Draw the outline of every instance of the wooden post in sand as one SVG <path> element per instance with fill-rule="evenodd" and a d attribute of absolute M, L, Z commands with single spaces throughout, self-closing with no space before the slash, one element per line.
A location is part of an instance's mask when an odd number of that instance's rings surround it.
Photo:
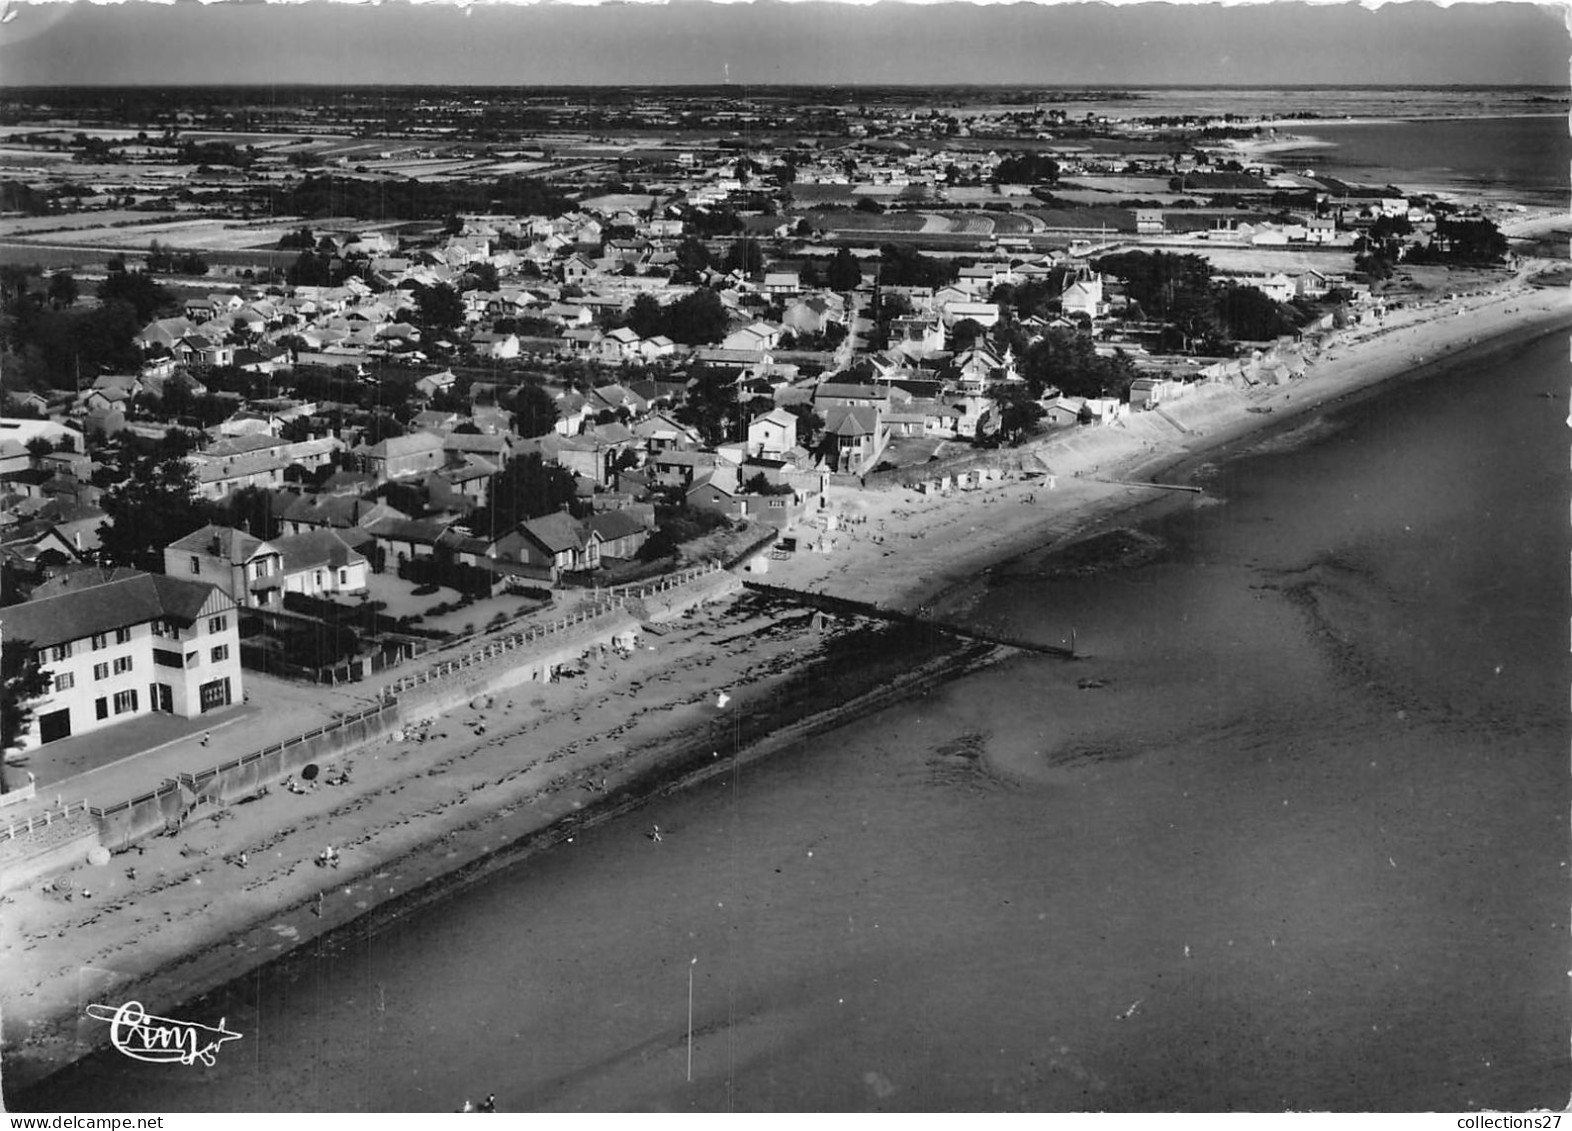
<path fill-rule="evenodd" d="M 697 960 L 696 956 L 690 960 L 688 994 L 688 1022 L 687 1053 L 687 1079 L 691 1084 L 692 1076 L 692 1047 L 693 1025 L 693 990 L 694 970 Z"/>
<path fill-rule="evenodd" d="M 1076 654 L 1077 641 L 1075 628 L 1072 625 L 1070 636 L 1070 655 L 1073 659 Z"/>

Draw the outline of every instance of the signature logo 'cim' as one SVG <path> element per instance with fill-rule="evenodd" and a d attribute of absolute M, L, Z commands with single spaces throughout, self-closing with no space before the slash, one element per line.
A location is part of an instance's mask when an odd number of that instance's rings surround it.
<path fill-rule="evenodd" d="M 242 1035 L 227 1030 L 223 1018 L 217 1028 L 147 1014 L 140 1002 L 130 1001 L 116 1008 L 93 1004 L 86 1008 L 87 1016 L 110 1023 L 110 1039 L 115 1048 L 130 1058 L 151 1063 L 179 1063 L 189 1065 L 199 1061 L 206 1066 L 213 1067 L 218 1049 L 226 1042 L 240 1039 Z"/>

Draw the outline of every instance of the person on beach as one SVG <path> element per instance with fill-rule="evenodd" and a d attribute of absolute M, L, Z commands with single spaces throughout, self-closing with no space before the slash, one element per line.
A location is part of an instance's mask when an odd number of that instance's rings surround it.
<path fill-rule="evenodd" d="M 209 745 L 211 737 L 211 731 L 205 731 L 200 743 L 204 748 Z"/>

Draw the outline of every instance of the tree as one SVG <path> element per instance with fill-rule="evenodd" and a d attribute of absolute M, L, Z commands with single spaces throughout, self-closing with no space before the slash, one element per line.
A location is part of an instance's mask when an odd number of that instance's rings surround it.
<path fill-rule="evenodd" d="M 1294 325 L 1284 314 L 1278 303 L 1257 288 L 1248 286 L 1224 287 L 1218 298 L 1218 313 L 1229 336 L 1235 340 L 1266 341 L 1292 331 Z"/>
<path fill-rule="evenodd" d="M 751 276 L 761 273 L 765 264 L 763 252 L 757 240 L 749 238 L 733 242 L 728 252 L 725 268 L 729 271 L 738 271 Z"/>
<path fill-rule="evenodd" d="M 862 272 L 859 262 L 849 248 L 842 246 L 831 259 L 825 274 L 825 282 L 832 291 L 845 292 L 854 289 L 862 283 Z"/>
<path fill-rule="evenodd" d="M 1000 413 L 999 439 L 1006 443 L 1016 443 L 1033 430 L 1046 413 L 1042 406 L 1022 385 L 1004 385 L 992 397 Z"/>
<path fill-rule="evenodd" d="M 549 434 L 553 431 L 559 418 L 559 412 L 556 402 L 540 385 L 526 384 L 519 388 L 515 400 L 513 427 L 516 434 L 525 439 Z"/>
<path fill-rule="evenodd" d="M 691 382 L 685 402 L 675 410 L 675 416 L 680 422 L 697 429 L 708 447 L 741 438 L 742 425 L 736 387 L 731 373 L 711 368 L 701 372 Z"/>
<path fill-rule="evenodd" d="M 38 436 L 28 441 L 26 445 L 27 452 L 32 461 L 36 464 L 54 451 L 54 447 L 48 439 Z"/>
<path fill-rule="evenodd" d="M 701 287 L 666 307 L 668 334 L 675 342 L 687 345 L 716 343 L 726 335 L 729 320 L 724 306 L 715 292 L 707 287 Z"/>
<path fill-rule="evenodd" d="M 677 268 L 674 278 L 678 281 L 692 280 L 700 276 L 711 264 L 710 254 L 705 244 L 689 236 L 682 241 L 676 252 Z"/>
<path fill-rule="evenodd" d="M 464 323 L 464 304 L 458 292 L 446 284 L 435 284 L 416 293 L 417 312 L 422 328 L 429 332 L 451 332 Z"/>
<path fill-rule="evenodd" d="M 6 636 L 0 643 L 0 751 L 11 749 L 27 729 L 32 717 L 32 702 L 47 692 L 51 685 L 50 677 L 39 667 L 37 650 L 31 641 Z"/>
<path fill-rule="evenodd" d="M 665 334 L 666 325 L 666 315 L 659 301 L 652 294 L 642 293 L 636 297 L 628 315 L 627 326 L 642 338 L 648 338 Z"/>
<path fill-rule="evenodd" d="M 539 453 L 531 452 L 511 461 L 505 469 L 492 477 L 487 506 L 476 511 L 471 520 L 471 527 L 478 537 L 495 537 L 512 530 L 525 520 L 553 513 L 576 499 L 577 485 L 572 473 L 555 464 L 546 464 Z"/>
<path fill-rule="evenodd" d="M 497 268 L 491 263 L 482 261 L 469 264 L 466 268 L 460 284 L 460 289 L 465 291 L 472 290 L 491 292 L 498 290 L 499 280 Z"/>
<path fill-rule="evenodd" d="M 905 245 L 887 243 L 880 247 L 879 283 L 886 285 L 942 287 L 955 279 L 959 265 L 951 261 L 928 257 Z"/>
<path fill-rule="evenodd" d="M 59 271 L 51 276 L 48 289 L 48 300 L 57 308 L 70 307 L 75 304 L 79 295 L 79 288 L 74 278 L 69 272 Z"/>
<path fill-rule="evenodd" d="M 985 328 L 974 319 L 966 318 L 957 321 L 951 329 L 951 347 L 953 351 L 958 352 L 964 351 L 973 345 L 976 340 L 985 336 Z"/>
<path fill-rule="evenodd" d="M 1124 396 L 1137 374 L 1133 364 L 1122 351 L 1105 358 L 1097 354 L 1090 334 L 1080 331 L 1051 330 L 1031 345 L 1021 365 L 1021 373 L 1034 400 L 1040 398 L 1049 386 L 1057 387 L 1063 393 L 1074 396 Z"/>
<path fill-rule="evenodd" d="M 123 481 L 102 496 L 101 506 L 109 520 L 100 526 L 100 556 L 108 562 L 161 573 L 164 547 L 204 525 L 209 518 L 196 493 L 195 476 L 190 466 L 177 456 L 160 453 L 137 455 L 123 450 L 120 471 Z"/>
<path fill-rule="evenodd" d="M 136 317 L 143 325 L 165 310 L 173 310 L 174 297 L 150 276 L 137 272 L 110 272 L 97 289 L 97 296 L 102 303 L 126 302 L 134 311 Z"/>
<path fill-rule="evenodd" d="M 997 184 L 1051 184 L 1057 182 L 1060 170 L 1057 162 L 1050 155 L 1038 153 L 1021 153 L 1005 157 L 996 165 L 991 179 Z"/>

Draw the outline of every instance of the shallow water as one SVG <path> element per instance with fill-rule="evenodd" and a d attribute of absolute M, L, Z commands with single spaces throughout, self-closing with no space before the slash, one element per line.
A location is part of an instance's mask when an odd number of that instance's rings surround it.
<path fill-rule="evenodd" d="M 442 1110 L 495 1091 L 502 1109 L 1413 1110 L 1561 1106 L 1567 1094 L 1567 584 L 1565 336 L 1476 357 L 1454 373 L 1385 389 L 1201 470 L 1214 506 L 1172 499 L 1143 520 L 1166 549 L 1147 565 L 1083 580 L 1046 581 L 1047 562 L 1029 556 L 993 573 L 967 613 L 978 623 L 1057 643 L 1073 625 L 1087 658 L 1075 663 L 1023 656 L 618 821 L 491 878 L 376 935 L 251 978 L 185 1012 L 226 1017 L 244 1036 L 212 1069 L 134 1065 L 107 1052 L 53 1079 L 21 1106 L 154 1110 Z"/>
<path fill-rule="evenodd" d="M 1437 187 L 1459 191 L 1497 190 L 1517 200 L 1565 207 L 1568 195 L 1568 166 L 1572 159 L 1572 143 L 1565 114 L 1549 116 L 1357 123 L 1313 122 L 1292 130 L 1328 143 L 1328 147 L 1276 153 L 1270 160 L 1291 168 L 1307 167 L 1357 183 L 1394 184 L 1402 188 Z"/>

